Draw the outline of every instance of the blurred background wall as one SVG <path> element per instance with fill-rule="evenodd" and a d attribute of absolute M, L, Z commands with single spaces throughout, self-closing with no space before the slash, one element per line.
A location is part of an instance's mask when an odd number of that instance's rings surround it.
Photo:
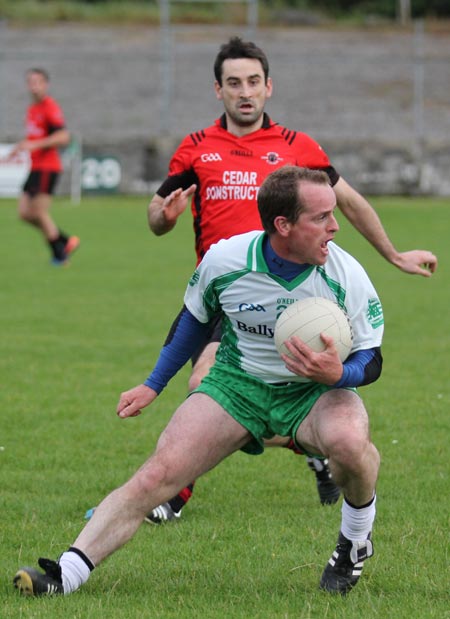
<path fill-rule="evenodd" d="M 450 31 L 435 21 L 431 26 L 419 20 L 404 28 L 398 25 L 330 28 L 318 24 L 265 27 L 194 25 L 166 29 L 158 26 L 125 26 L 97 27 L 69 24 L 21 28 L 0 21 L 0 142 L 15 142 L 22 136 L 24 111 L 28 102 L 23 75 L 29 66 L 45 66 L 51 74 L 51 92 L 62 104 L 68 125 L 81 145 L 83 159 L 111 157 L 120 164 L 119 192 L 151 193 L 165 175 L 170 154 L 185 134 L 209 125 L 223 110 L 214 94 L 212 65 L 220 44 L 233 35 L 250 36 L 268 55 L 275 91 L 266 109 L 273 119 L 293 129 L 306 132 L 320 142 L 342 175 L 363 193 L 423 194 L 450 195 Z M 67 192 L 70 180 L 64 179 L 59 192 Z"/>

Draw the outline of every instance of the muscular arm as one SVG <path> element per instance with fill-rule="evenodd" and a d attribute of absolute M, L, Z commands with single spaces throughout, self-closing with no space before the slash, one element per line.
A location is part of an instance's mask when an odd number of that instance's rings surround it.
<path fill-rule="evenodd" d="M 171 379 L 184 365 L 194 353 L 198 345 L 198 342 L 202 340 L 208 328 L 208 324 L 199 322 L 189 311 L 185 306 L 178 317 L 175 325 L 173 325 L 155 366 L 151 373 L 144 383 L 158 393 L 160 393 Z"/>
<path fill-rule="evenodd" d="M 61 147 L 65 146 L 69 144 L 71 138 L 70 133 L 67 129 L 63 128 L 57 130 L 45 137 L 35 140 L 25 140 L 21 143 L 25 150 L 33 150 L 50 148 Z"/>
<path fill-rule="evenodd" d="M 413 250 L 406 252 L 398 252 L 388 237 L 376 212 L 366 199 L 350 186 L 341 176 L 334 187 L 339 208 L 351 223 L 377 250 L 386 260 L 406 273 L 417 274 L 428 277 L 437 269 L 437 259 L 431 252 L 424 250 Z"/>
<path fill-rule="evenodd" d="M 31 152 L 40 149 L 64 147 L 69 144 L 71 137 L 70 133 L 67 129 L 63 128 L 55 131 L 46 137 L 34 140 L 23 139 L 12 149 L 8 155 L 8 159 L 11 159 L 17 152 L 24 151 Z"/>

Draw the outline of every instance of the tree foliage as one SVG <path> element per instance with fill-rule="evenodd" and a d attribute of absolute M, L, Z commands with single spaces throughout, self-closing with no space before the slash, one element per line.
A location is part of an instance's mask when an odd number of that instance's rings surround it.
<path fill-rule="evenodd" d="M 352 13 L 377 15 L 390 18 L 395 18 L 399 12 L 400 0 L 278 0 L 277 5 L 306 10 L 320 9 L 321 13 L 328 13 L 334 15 L 340 15 Z M 412 18 L 427 17 L 450 16 L 450 4 L 449 0 L 409 0 Z M 273 0 L 262 0 L 263 3 L 267 5 L 273 4 Z"/>

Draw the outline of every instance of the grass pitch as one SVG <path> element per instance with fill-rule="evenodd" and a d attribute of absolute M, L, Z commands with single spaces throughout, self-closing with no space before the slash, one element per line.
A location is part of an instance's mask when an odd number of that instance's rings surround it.
<path fill-rule="evenodd" d="M 116 197 L 85 198 L 79 207 L 59 197 L 52 212 L 63 229 L 82 237 L 81 247 L 68 268 L 50 267 L 48 251 L 36 232 L 17 221 L 14 200 L 0 202 L 0 251 L 1 375 L 0 478 L 1 493 L 0 528 L 1 555 L 0 600 L 2 618 L 60 618 L 263 619 L 450 618 L 449 603 L 449 323 L 450 205 L 448 200 L 383 198 L 372 200 L 395 244 L 402 250 L 421 247 L 433 250 L 440 258 L 439 271 L 430 279 L 406 275 L 389 265 L 340 217 L 341 229 L 336 241 L 356 256 L 366 268 L 380 295 L 385 311 L 384 372 L 377 384 L 360 389 L 370 414 L 373 439 L 382 456 L 374 537 L 375 556 L 367 563 L 359 585 L 346 599 L 331 597 L 317 589 L 320 574 L 333 549 L 340 522 L 340 507 L 320 507 L 313 478 L 302 458 L 284 450 L 268 450 L 259 458 L 237 453 L 198 482 L 195 495 L 178 523 L 162 527 L 142 526 L 133 541 L 102 564 L 82 590 L 67 598 L 31 599 L 20 598 L 10 582 L 19 565 L 35 565 L 39 556 L 57 557 L 71 543 L 83 525 L 85 511 L 132 474 L 151 451 L 162 428 L 185 394 L 189 368 L 184 368 L 155 403 L 139 418 L 119 421 L 114 412 L 120 392 L 144 380 L 152 368 L 171 321 L 181 305 L 184 289 L 194 264 L 193 237 L 189 216 L 185 215 L 172 233 L 157 239 L 146 229 L 146 198 Z"/>

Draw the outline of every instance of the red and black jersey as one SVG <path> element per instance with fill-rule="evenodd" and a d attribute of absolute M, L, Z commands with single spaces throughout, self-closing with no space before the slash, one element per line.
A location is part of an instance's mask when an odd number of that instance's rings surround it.
<path fill-rule="evenodd" d="M 43 100 L 36 103 L 31 104 L 28 108 L 26 116 L 26 139 L 33 140 L 41 139 L 48 136 L 52 133 L 65 127 L 65 123 L 63 113 L 57 102 L 48 95 Z M 62 170 L 62 166 L 60 157 L 57 148 L 46 148 L 44 149 L 38 149 L 30 153 L 31 159 L 31 169 L 44 171 L 59 172 Z"/>
<path fill-rule="evenodd" d="M 198 186 L 192 201 L 192 208 L 198 263 L 212 243 L 231 236 L 262 228 L 257 206 L 257 195 L 260 186 L 267 175 L 281 166 L 292 165 L 325 170 L 329 175 L 333 186 L 340 177 L 331 165 L 328 157 L 319 144 L 306 134 L 293 131 L 274 123 L 265 113 L 261 129 L 241 137 L 236 136 L 227 131 L 225 115 L 215 121 L 214 125 L 185 137 L 172 157 L 169 167 L 169 175 L 156 193 L 164 198 L 175 189 L 181 187 L 185 189 L 194 183 Z"/>

